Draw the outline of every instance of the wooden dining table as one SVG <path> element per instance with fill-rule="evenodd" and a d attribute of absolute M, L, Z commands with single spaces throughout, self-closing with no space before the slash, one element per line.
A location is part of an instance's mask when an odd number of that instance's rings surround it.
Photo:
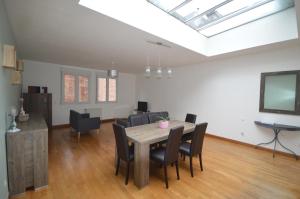
<path fill-rule="evenodd" d="M 126 128 L 126 132 L 128 140 L 134 143 L 134 183 L 138 188 L 142 188 L 149 184 L 149 166 L 150 160 L 149 156 L 150 152 L 150 144 L 157 143 L 161 141 L 167 140 L 171 128 L 180 126 L 184 126 L 184 134 L 192 132 L 195 128 L 195 124 L 176 120 L 170 120 L 168 128 L 164 129 L 159 128 L 159 124 L 157 123 L 148 124 L 139 126 L 131 127 Z"/>

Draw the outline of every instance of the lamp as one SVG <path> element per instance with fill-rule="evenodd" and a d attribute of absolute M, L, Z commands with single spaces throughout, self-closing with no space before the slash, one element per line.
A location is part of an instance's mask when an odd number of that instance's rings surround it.
<path fill-rule="evenodd" d="M 162 78 L 162 68 L 160 67 L 158 67 L 156 71 L 156 76 L 158 79 Z"/>
<path fill-rule="evenodd" d="M 111 69 L 107 71 L 108 73 L 108 77 L 113 78 L 119 77 L 118 76 L 118 71 L 115 69 Z M 112 68 L 116 67 L 115 66 L 113 61 L 112 64 Z"/>

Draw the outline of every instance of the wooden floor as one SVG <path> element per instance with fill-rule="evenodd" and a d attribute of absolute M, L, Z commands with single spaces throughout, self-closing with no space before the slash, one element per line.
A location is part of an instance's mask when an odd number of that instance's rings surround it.
<path fill-rule="evenodd" d="M 76 137 L 71 135 L 69 129 L 65 129 L 55 130 L 49 134 L 49 185 L 48 189 L 35 192 L 30 190 L 24 195 L 17 198 L 40 199 L 46 198 L 53 199 L 82 199 L 89 198 L 93 199 L 102 198 L 181 198 L 210 198 L 214 199 L 223 198 L 241 199 L 252 198 L 266 198 L 270 199 L 283 198 L 300 198 L 300 162 L 292 158 L 280 155 L 273 159 L 270 152 L 260 150 L 210 137 L 206 137 L 204 143 L 204 152 L 203 156 L 204 172 L 200 171 L 198 160 L 194 162 L 194 178 L 190 177 L 188 161 L 180 161 L 180 173 L 181 179 L 177 182 L 176 177 L 175 167 L 169 167 L 169 190 L 165 189 L 163 178 L 163 170 L 154 164 L 151 165 L 150 174 L 150 185 L 141 190 L 137 189 L 133 182 L 133 175 L 130 177 L 128 186 L 124 186 L 124 169 L 121 169 L 119 176 L 114 176 L 114 148 L 115 144 L 114 137 L 110 123 L 106 123 L 102 126 L 99 134 L 93 133 L 81 136 L 80 144 L 77 144 Z"/>

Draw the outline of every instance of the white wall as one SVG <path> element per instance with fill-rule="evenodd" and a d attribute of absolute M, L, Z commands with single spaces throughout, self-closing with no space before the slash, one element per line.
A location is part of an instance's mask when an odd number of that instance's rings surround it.
<path fill-rule="evenodd" d="M 48 86 L 48 92 L 53 94 L 52 99 L 53 125 L 66 124 L 68 123 L 69 113 L 70 108 L 78 111 L 83 112 L 85 108 L 94 108 L 101 107 L 103 119 L 108 119 L 118 117 L 126 117 L 135 108 L 136 104 L 136 94 L 135 96 L 136 89 L 135 85 L 136 81 L 136 76 L 132 74 L 120 73 L 118 81 L 118 101 L 115 103 L 96 103 L 96 73 L 105 71 L 86 69 L 76 67 L 53 64 L 26 60 L 25 63 L 25 69 L 23 75 L 23 92 L 27 92 L 28 86 Z M 76 71 L 81 70 L 91 73 L 91 100 L 89 104 L 71 105 L 61 104 L 61 70 L 63 69 L 72 70 Z"/>
<path fill-rule="evenodd" d="M 138 100 L 145 100 L 150 102 L 150 110 L 155 111 L 162 110 L 166 110 L 170 112 L 170 116 L 177 119 L 184 119 L 186 113 L 195 113 L 198 115 L 197 122 L 208 121 L 208 132 L 220 136 L 248 143 L 255 144 L 273 139 L 273 134 L 270 130 L 258 127 L 254 123 L 255 120 L 261 120 L 271 122 L 283 123 L 300 126 L 300 116 L 296 116 L 264 113 L 259 113 L 260 72 L 265 72 L 289 70 L 300 70 L 300 47 L 289 47 L 291 48 L 279 49 L 274 51 L 261 53 L 221 60 L 217 60 L 193 66 L 178 68 L 174 69 L 174 75 L 172 79 L 168 79 L 164 78 L 160 80 L 154 78 L 147 79 L 141 75 L 137 77 L 137 94 Z M 300 154 L 300 132 L 283 132 L 280 136 L 281 141 L 299 154 Z"/>
<path fill-rule="evenodd" d="M 9 124 L 9 119 L 8 121 L 7 114 L 12 106 L 18 107 L 19 98 L 20 92 L 20 86 L 11 85 L 10 81 L 11 69 L 6 69 L 2 67 L 2 54 L 3 56 L 2 48 L 2 44 L 6 44 L 15 45 L 15 43 L 8 21 L 4 4 L 2 0 L 0 0 L 0 64 L 1 62 L 0 71 L 0 199 L 4 199 L 8 198 L 7 174 L 6 153 L 5 134 Z"/>

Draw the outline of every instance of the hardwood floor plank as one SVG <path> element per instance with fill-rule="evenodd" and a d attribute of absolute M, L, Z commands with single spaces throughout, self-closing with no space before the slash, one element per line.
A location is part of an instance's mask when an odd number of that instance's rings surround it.
<path fill-rule="evenodd" d="M 190 178 L 189 163 L 188 159 L 179 161 L 180 180 L 176 180 L 176 174 L 175 167 L 168 167 L 169 181 L 169 190 L 165 189 L 163 177 L 163 169 L 153 162 L 150 166 L 150 184 L 140 191 L 133 183 L 133 167 L 130 172 L 129 184 L 124 186 L 125 169 L 121 167 L 118 176 L 114 175 L 115 170 L 114 166 L 115 142 L 113 133 L 111 123 L 106 123 L 101 126 L 100 134 L 93 132 L 89 134 L 85 134 L 81 136 L 80 143 L 77 143 L 76 136 L 72 135 L 68 128 L 62 129 L 54 129 L 49 135 L 49 184 L 48 189 L 37 191 L 29 191 L 24 195 L 17 198 L 32 199 L 82 199 L 109 198 L 128 199 L 151 198 L 211 198 L 215 199 L 232 198 L 236 199 L 259 198 L 282 198 L 293 199 L 300 198 L 300 161 L 297 161 L 291 157 L 284 156 L 279 154 L 273 160 L 271 152 L 255 149 L 251 147 L 230 142 L 211 137 L 206 137 L 204 142 L 203 157 L 204 172 L 201 172 L 198 160 L 193 161 L 194 171 L 194 178 Z"/>

